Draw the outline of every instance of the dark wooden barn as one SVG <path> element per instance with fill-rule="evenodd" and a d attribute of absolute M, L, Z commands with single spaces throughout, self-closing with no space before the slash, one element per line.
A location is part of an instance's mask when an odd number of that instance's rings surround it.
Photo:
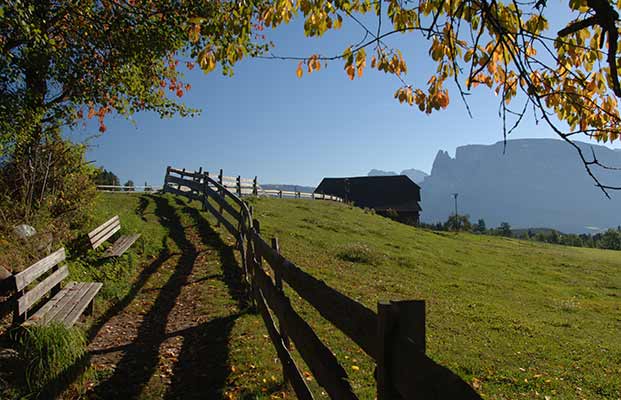
<path fill-rule="evenodd" d="M 393 176 L 375 176 L 340 178 L 324 178 L 320 184 L 315 190 L 316 194 L 327 194 L 337 196 L 354 203 L 355 206 L 373 209 L 378 213 L 408 224 L 418 224 L 421 209 L 419 203 L 421 199 L 420 194 L 420 187 L 408 177 L 404 175 L 397 175 Z"/>

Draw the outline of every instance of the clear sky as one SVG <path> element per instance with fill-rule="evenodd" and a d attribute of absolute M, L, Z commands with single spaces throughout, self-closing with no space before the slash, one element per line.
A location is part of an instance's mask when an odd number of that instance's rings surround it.
<path fill-rule="evenodd" d="M 135 124 L 119 117 L 106 120 L 108 132 L 90 142 L 92 146 L 87 158 L 118 175 L 122 182 L 131 179 L 137 184 L 161 184 L 167 165 L 190 169 L 203 168 L 211 172 L 223 168 L 225 175 L 259 176 L 259 182 L 317 185 L 324 176 L 345 176 L 366 175 L 371 168 L 396 171 L 415 167 L 429 173 L 436 154 L 441 149 L 453 154 L 456 147 L 467 144 L 490 144 L 502 140 L 501 121 L 498 117 L 498 98 L 489 90 L 477 88 L 469 98 L 474 118 L 469 117 L 457 93 L 453 91 L 449 109 L 426 115 L 416 108 L 400 104 L 392 96 L 401 83 L 392 76 L 367 68 L 363 78 L 349 81 L 340 60 L 298 80 L 295 73 L 297 62 L 254 59 L 247 59 L 236 66 L 234 78 L 224 77 L 217 71 L 206 75 L 197 68 L 186 73 L 186 79 L 193 87 L 182 99 L 189 106 L 203 109 L 201 115 L 193 118 L 160 119 L 157 115 L 146 113 L 135 115 Z M 302 24 L 293 23 L 268 34 L 276 44 L 273 54 L 304 56 L 313 54 L 334 55 L 362 38 L 362 33 L 353 21 L 346 20 L 341 31 L 330 32 L 322 39 L 304 39 Z M 427 53 L 428 43 L 416 34 L 397 36 L 389 42 L 403 51 L 409 68 L 407 81 L 424 86 L 432 71 Z M 544 125 L 536 126 L 531 116 L 510 138 L 553 138 L 554 134 Z M 73 137 L 83 141 L 97 129 L 93 123 L 75 132 Z"/>

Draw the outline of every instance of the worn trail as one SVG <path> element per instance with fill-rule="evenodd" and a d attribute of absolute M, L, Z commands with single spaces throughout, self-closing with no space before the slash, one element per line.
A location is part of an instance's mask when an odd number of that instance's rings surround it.
<path fill-rule="evenodd" d="M 127 399 L 132 398 L 222 398 L 229 370 L 229 344 L 231 329 L 245 307 L 240 298 L 239 276 L 223 272 L 237 270 L 230 267 L 235 261 L 232 251 L 194 208 L 184 206 L 179 200 L 154 196 L 150 198 L 155 204 L 155 215 L 170 232 L 162 252 L 152 263 L 144 268 L 128 295 L 103 317 L 92 333 L 93 339 L 89 347 L 92 365 L 105 377 L 88 394 L 93 398 Z M 169 203 L 176 202 L 176 207 Z"/>

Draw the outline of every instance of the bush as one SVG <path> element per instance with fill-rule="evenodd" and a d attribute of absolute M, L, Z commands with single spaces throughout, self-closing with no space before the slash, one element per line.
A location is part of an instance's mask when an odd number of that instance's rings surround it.
<path fill-rule="evenodd" d="M 457 215 L 455 214 L 450 216 L 445 224 L 445 229 L 449 231 L 470 231 L 472 228 L 472 226 L 469 219 L 469 215 Z"/>
<path fill-rule="evenodd" d="M 337 257 L 342 260 L 354 263 L 360 263 L 365 264 L 374 265 L 378 264 L 381 260 L 381 254 L 367 245 L 360 243 L 354 243 L 344 246 L 338 250 Z"/>
<path fill-rule="evenodd" d="M 38 395 L 45 389 L 63 383 L 63 378 L 67 372 L 79 364 L 86 352 L 86 340 L 83 333 L 76 328 L 68 328 L 59 323 L 54 323 L 44 326 L 32 326 L 20 329 L 17 339 L 17 349 L 25 367 L 23 371 L 23 379 L 26 387 L 31 394 Z"/>
<path fill-rule="evenodd" d="M 40 145 L 39 150 L 46 163 L 40 163 L 31 171 L 26 161 L 15 154 L 0 160 L 0 264 L 12 267 L 17 266 L 24 267 L 46 255 L 47 251 L 32 251 L 24 241 L 18 241 L 12 233 L 14 225 L 25 223 L 34 226 L 41 238 L 51 237 L 53 249 L 74 239 L 75 231 L 89 221 L 96 196 L 96 190 L 93 180 L 96 169 L 85 161 L 86 147 L 59 138 Z"/>

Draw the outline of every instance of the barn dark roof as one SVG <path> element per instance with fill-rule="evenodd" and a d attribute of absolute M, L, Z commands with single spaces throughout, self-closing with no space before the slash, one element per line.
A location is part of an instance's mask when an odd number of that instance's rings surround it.
<path fill-rule="evenodd" d="M 391 208 L 397 210 L 405 210 L 420 211 L 421 209 L 418 203 L 420 200 L 420 187 L 408 177 L 404 175 L 396 175 L 394 176 L 374 176 L 339 178 L 324 178 L 320 184 L 315 190 L 315 193 L 320 193 L 334 195 L 354 202 L 355 206 L 373 208 L 378 210 Z"/>

